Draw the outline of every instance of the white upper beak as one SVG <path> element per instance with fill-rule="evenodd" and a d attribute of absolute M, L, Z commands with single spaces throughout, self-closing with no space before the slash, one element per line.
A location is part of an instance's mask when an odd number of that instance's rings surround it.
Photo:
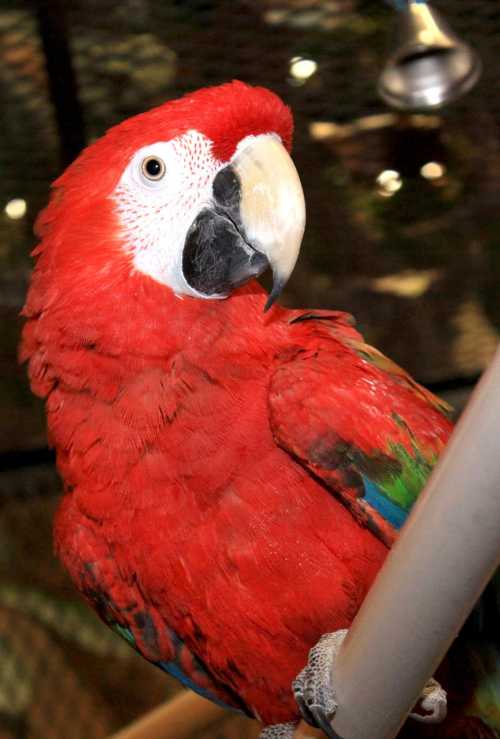
<path fill-rule="evenodd" d="M 281 291 L 294 269 L 299 253 L 305 226 L 305 200 L 299 176 L 292 160 L 278 136 L 273 133 L 247 137 L 241 142 L 231 162 L 241 184 L 240 214 L 248 241 L 258 251 L 265 255 L 271 266 L 273 273 L 273 288 L 266 305 L 266 309 L 270 307 Z"/>

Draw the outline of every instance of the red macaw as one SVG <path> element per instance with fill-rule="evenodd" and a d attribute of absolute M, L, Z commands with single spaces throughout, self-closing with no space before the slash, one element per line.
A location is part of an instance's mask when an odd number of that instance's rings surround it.
<path fill-rule="evenodd" d="M 289 156 L 293 125 L 290 110 L 270 91 L 235 82 L 188 95 L 121 123 L 86 149 L 56 182 L 49 206 L 37 220 L 37 261 L 26 305 L 22 350 L 34 392 L 46 398 L 49 434 L 66 489 L 55 520 L 55 548 L 77 587 L 104 620 L 144 656 L 204 696 L 257 717 L 266 727 L 261 737 L 290 737 L 300 715 L 328 730 L 334 706 L 323 691 L 338 644 L 360 606 L 397 533 L 451 432 L 447 407 L 376 350 L 366 345 L 349 316 L 338 312 L 286 310 L 273 303 L 295 266 L 306 219 L 300 180 Z M 269 297 L 253 278 L 271 266 L 275 284 Z M 436 711 L 443 712 L 443 692 L 435 687 Z"/>

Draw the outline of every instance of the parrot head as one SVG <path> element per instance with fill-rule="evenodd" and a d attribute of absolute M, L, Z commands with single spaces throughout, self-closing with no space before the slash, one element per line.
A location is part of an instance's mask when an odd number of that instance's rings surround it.
<path fill-rule="evenodd" d="M 48 207 L 39 218 L 37 229 L 43 240 L 38 253 L 50 250 L 51 270 L 58 268 L 72 279 L 110 280 L 119 263 L 124 269 L 145 275 L 179 296 L 210 299 L 227 297 L 232 291 L 271 267 L 273 274 L 273 288 L 265 308 L 276 299 L 293 270 L 300 249 L 305 223 L 305 205 L 300 181 L 289 154 L 293 125 L 290 111 L 276 95 L 263 88 L 236 82 L 201 90 L 124 121 L 86 149 L 55 183 L 55 191 Z"/>

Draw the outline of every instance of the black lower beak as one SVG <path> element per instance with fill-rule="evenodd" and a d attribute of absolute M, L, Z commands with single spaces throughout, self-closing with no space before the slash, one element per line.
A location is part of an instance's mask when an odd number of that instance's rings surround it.
<path fill-rule="evenodd" d="M 217 297 L 227 296 L 232 290 L 264 272 L 269 266 L 267 258 L 252 248 L 245 240 L 233 221 L 228 218 L 226 214 L 208 208 L 201 211 L 189 230 L 183 254 L 183 271 L 185 279 L 192 288 L 203 295 Z"/>
<path fill-rule="evenodd" d="M 214 179 L 213 188 L 213 205 L 202 210 L 197 216 L 188 232 L 183 254 L 183 273 L 186 280 L 192 288 L 202 295 L 217 297 L 227 296 L 232 290 L 264 272 L 270 266 L 266 256 L 253 248 L 246 238 L 240 215 L 240 203 L 241 191 L 239 179 L 230 165 L 220 171 Z"/>

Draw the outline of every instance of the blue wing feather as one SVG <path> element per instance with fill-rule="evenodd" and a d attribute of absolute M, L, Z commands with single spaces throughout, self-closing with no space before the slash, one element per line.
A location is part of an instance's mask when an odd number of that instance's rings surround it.
<path fill-rule="evenodd" d="M 382 515 L 395 529 L 399 530 L 405 522 L 409 511 L 405 510 L 387 497 L 385 492 L 379 488 L 379 486 L 364 475 L 362 476 L 365 494 L 364 497 L 367 503 Z"/>
<path fill-rule="evenodd" d="M 198 684 L 193 677 L 187 674 L 177 660 L 167 661 L 158 661 L 153 663 L 165 672 L 179 681 L 185 687 L 216 704 L 233 711 L 244 712 L 223 701 L 207 688 Z M 111 628 L 131 645 L 136 648 L 136 643 L 132 631 L 127 627 L 116 623 L 110 624 Z M 176 657 L 179 657 L 185 647 L 184 642 L 180 639 L 176 633 L 169 629 L 169 633 L 175 648 Z M 196 663 L 196 671 L 211 680 L 210 676 L 203 666 L 200 661 L 195 658 Z"/>

